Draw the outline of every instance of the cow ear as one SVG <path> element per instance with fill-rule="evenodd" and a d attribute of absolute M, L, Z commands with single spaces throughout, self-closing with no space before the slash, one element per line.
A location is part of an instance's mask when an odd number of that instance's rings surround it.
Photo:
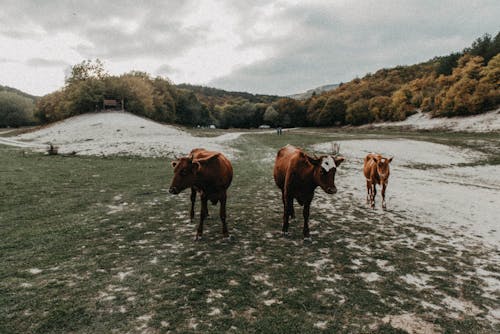
<path fill-rule="evenodd" d="M 194 160 L 200 163 L 204 163 L 214 159 L 218 157 L 220 153 L 215 153 L 209 156 L 204 158 Z"/>
<path fill-rule="evenodd" d="M 389 163 L 392 162 L 393 158 L 394 157 L 389 157 L 391 158 L 387 159 Z"/>
<path fill-rule="evenodd" d="M 344 163 L 345 159 L 343 156 L 338 156 L 340 157 L 336 157 L 334 158 L 335 164 L 338 167 L 343 161 Z"/>
<path fill-rule="evenodd" d="M 175 168 L 177 166 L 178 162 L 179 161 L 172 161 L 171 164 L 172 167 Z"/>
<path fill-rule="evenodd" d="M 377 164 L 379 161 L 378 156 L 371 156 L 372 160 L 374 160 Z"/>
<path fill-rule="evenodd" d="M 311 164 L 315 166 L 319 166 L 321 162 L 321 158 L 315 158 L 308 156 L 310 155 L 305 155 L 307 159 Z"/>
<path fill-rule="evenodd" d="M 196 173 L 200 171 L 201 169 L 201 165 L 199 161 L 193 161 L 192 164 L 192 169 L 193 173 Z"/>

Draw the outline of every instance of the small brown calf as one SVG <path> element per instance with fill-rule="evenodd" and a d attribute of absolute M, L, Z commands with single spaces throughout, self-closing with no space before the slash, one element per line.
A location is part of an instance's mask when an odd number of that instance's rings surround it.
<path fill-rule="evenodd" d="M 389 165 L 393 158 L 394 157 L 388 158 L 384 157 L 380 154 L 370 153 L 365 157 L 364 162 L 364 175 L 366 179 L 367 193 L 367 201 L 373 209 L 375 207 L 376 185 L 378 184 L 382 186 L 382 208 L 386 208 L 385 194 L 389 178 L 390 172 Z"/>

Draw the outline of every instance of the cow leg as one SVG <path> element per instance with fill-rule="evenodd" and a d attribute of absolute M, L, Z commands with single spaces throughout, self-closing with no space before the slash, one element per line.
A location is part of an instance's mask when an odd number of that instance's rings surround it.
<path fill-rule="evenodd" d="M 381 190 L 382 198 L 382 208 L 385 209 L 386 207 L 385 195 L 387 184 L 384 183 L 382 186 L 382 192 Z"/>
<path fill-rule="evenodd" d="M 207 204 L 208 200 L 206 194 L 202 193 L 201 196 L 201 204 L 200 219 L 195 238 L 195 240 L 197 240 L 201 239 L 203 232 L 203 224 L 206 217 L 207 208 Z"/>
<path fill-rule="evenodd" d="M 293 198 L 291 198 L 286 195 L 284 195 L 284 206 L 283 223 L 282 230 L 283 236 L 287 236 L 288 234 L 290 206 L 293 205 Z"/>
<path fill-rule="evenodd" d="M 208 206 L 209 205 L 205 206 L 205 217 L 209 217 Z"/>
<path fill-rule="evenodd" d="M 291 204 L 291 211 L 289 217 L 290 215 L 291 219 L 294 219 L 295 218 L 295 214 L 293 204 L 293 199 L 292 197 Z M 282 191 L 282 199 L 284 207 L 286 206 L 286 202 L 285 198 L 284 191 Z"/>
<path fill-rule="evenodd" d="M 195 213 L 194 210 L 196 198 L 196 190 L 193 188 L 191 188 L 191 195 L 190 197 L 191 201 L 190 218 L 192 221 L 194 218 Z"/>
<path fill-rule="evenodd" d="M 371 202 L 371 208 L 375 208 L 375 197 L 377 193 L 376 186 L 376 185 L 374 182 L 372 185 Z"/>
<path fill-rule="evenodd" d="M 293 198 L 292 198 L 290 206 L 290 217 L 291 219 L 295 219 L 295 213 L 294 209 Z"/>
<path fill-rule="evenodd" d="M 220 200 L 220 218 L 222 222 L 222 232 L 224 237 L 227 238 L 229 237 L 228 228 L 227 229 L 226 218 L 226 197 L 227 199 L 226 193 L 224 193 Z"/>
<path fill-rule="evenodd" d="M 310 207 L 310 202 L 306 202 L 305 204 L 304 202 L 303 215 L 304 220 L 303 231 L 304 241 L 310 241 L 309 223 Z"/>
<path fill-rule="evenodd" d="M 371 202 L 371 182 L 367 180 L 366 179 L 367 194 L 366 201 L 367 199 L 367 204 L 370 204 Z"/>

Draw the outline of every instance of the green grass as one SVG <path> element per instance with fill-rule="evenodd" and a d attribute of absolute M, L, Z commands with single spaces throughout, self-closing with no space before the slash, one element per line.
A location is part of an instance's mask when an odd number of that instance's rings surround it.
<path fill-rule="evenodd" d="M 473 243 L 457 257 L 458 251 L 445 236 L 396 212 L 374 213 L 349 192 L 332 197 L 316 196 L 311 209 L 312 244 L 302 243 L 302 219 L 292 221 L 290 239 L 280 238 L 281 200 L 272 178 L 272 160 L 277 149 L 289 142 L 304 147 L 329 139 L 390 136 L 386 134 L 320 131 L 315 135 L 299 130 L 281 137 L 265 134 L 245 136 L 233 144 L 240 153 L 234 164 L 235 177 L 229 192 L 228 221 L 233 241 L 223 241 L 216 207 L 210 206 L 203 242 L 194 242 L 195 223 L 188 219 L 189 192 L 174 196 L 167 192 L 172 174 L 168 159 L 76 157 L 45 156 L 0 146 L 0 333 L 53 333 L 166 332 L 331 333 L 405 333 L 380 321 L 387 315 L 411 313 L 435 323 L 445 332 L 495 333 L 500 327 L 487 321 L 485 310 L 498 307 L 498 299 L 484 295 L 484 283 L 473 274 L 478 262 L 491 269 L 498 265 L 490 260 L 492 250 Z M 474 316 L 459 312 L 455 317 L 443 301 L 446 296 L 467 301 L 480 311 Z M 431 288 L 419 289 L 401 278 L 407 275 L 428 275 Z M 469 139 L 427 134 L 436 141 L 458 144 Z M 380 278 L 371 282 L 363 275 L 376 273 Z M 326 321 L 326 331 L 313 326 Z M 381 268 L 380 261 L 392 270 Z M 436 311 L 425 302 L 438 306 Z M 431 272 L 431 267 L 444 268 Z"/>

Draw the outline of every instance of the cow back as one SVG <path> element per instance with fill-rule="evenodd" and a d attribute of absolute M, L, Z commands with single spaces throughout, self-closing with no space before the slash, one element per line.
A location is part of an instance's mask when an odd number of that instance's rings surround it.
<path fill-rule="evenodd" d="M 206 159 L 216 155 L 215 157 L 202 164 L 197 178 L 198 186 L 208 192 L 224 190 L 230 186 L 233 176 L 233 169 L 230 162 L 222 153 L 200 149 L 193 149 L 190 154 L 194 161 Z"/>

